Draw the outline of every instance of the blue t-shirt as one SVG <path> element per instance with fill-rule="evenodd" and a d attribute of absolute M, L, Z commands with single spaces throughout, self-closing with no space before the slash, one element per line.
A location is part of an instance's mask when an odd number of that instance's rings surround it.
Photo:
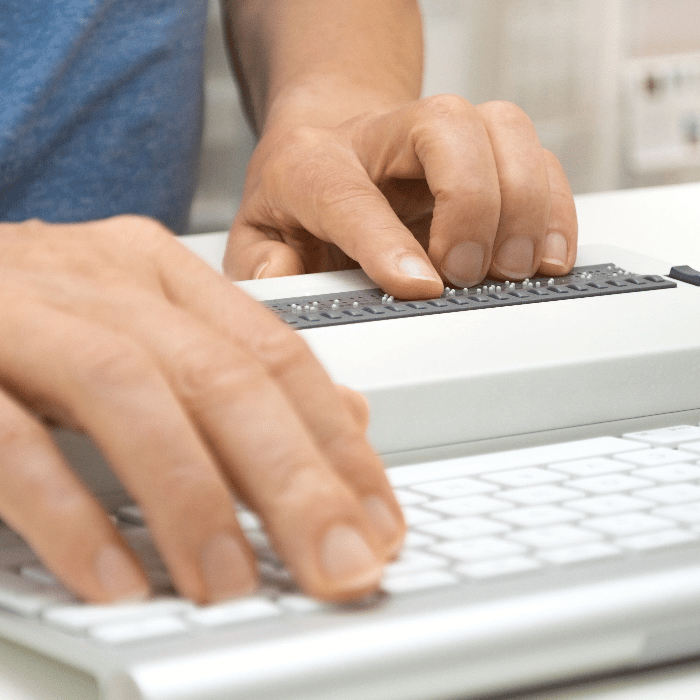
<path fill-rule="evenodd" d="M 186 230 L 196 178 L 201 138 L 203 50 L 207 0 L 5 0 L 0 3 L 0 221 L 18 221 L 36 217 L 52 222 L 79 222 L 128 212 L 153 216 L 178 233 Z"/>

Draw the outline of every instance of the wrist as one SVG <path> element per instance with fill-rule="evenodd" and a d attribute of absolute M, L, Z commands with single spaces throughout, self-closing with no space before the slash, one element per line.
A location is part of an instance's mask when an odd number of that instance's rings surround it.
<path fill-rule="evenodd" d="M 420 94 L 420 85 L 418 81 L 413 85 L 394 85 L 390 88 L 358 83 L 351 83 L 343 76 L 322 73 L 308 77 L 279 91 L 270 101 L 261 124 L 261 134 L 271 131 L 286 130 L 302 126 L 334 127 L 358 115 L 369 112 L 379 113 L 389 111 L 418 98 Z"/>

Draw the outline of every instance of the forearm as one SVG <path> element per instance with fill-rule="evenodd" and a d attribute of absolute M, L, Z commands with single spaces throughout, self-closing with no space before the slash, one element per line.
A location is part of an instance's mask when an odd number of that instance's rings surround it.
<path fill-rule="evenodd" d="M 419 97 L 422 75 L 422 32 L 419 8 L 416 0 L 245 0 L 222 0 L 234 62 L 250 114 L 259 133 L 281 123 L 288 127 L 299 125 L 331 126 L 368 110 L 384 110 Z"/>

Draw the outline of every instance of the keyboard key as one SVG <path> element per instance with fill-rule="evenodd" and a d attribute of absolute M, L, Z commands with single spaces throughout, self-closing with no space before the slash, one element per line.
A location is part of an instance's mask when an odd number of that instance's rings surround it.
<path fill-rule="evenodd" d="M 417 532 L 409 529 L 404 540 L 404 548 L 409 549 L 416 549 L 429 546 L 436 543 L 436 538 L 426 534 Z"/>
<path fill-rule="evenodd" d="M 495 513 L 493 517 L 523 527 L 537 527 L 566 522 L 579 519 L 583 517 L 581 513 L 571 510 L 555 506 L 547 505 L 524 508 L 520 508 L 498 513 Z"/>
<path fill-rule="evenodd" d="M 284 567 L 272 562 L 266 561 L 258 561 L 258 573 L 261 583 L 265 586 L 284 591 L 297 591 L 296 584 L 290 572 Z"/>
<path fill-rule="evenodd" d="M 618 456 L 619 459 L 641 466 L 658 466 L 687 461 L 692 462 L 696 461 L 697 457 L 692 453 L 664 447 L 658 447 L 645 450 L 629 452 Z"/>
<path fill-rule="evenodd" d="M 290 611 L 298 613 L 307 613 L 328 610 L 330 606 L 328 604 L 305 595 L 297 594 L 283 594 L 277 598 L 276 603 L 286 611 Z"/>
<path fill-rule="evenodd" d="M 475 517 L 468 517 L 464 518 L 457 518 L 429 524 L 421 526 L 418 529 L 423 532 L 447 539 L 452 539 L 456 540 L 485 535 L 489 535 L 504 532 L 510 530 L 507 525 L 483 518 Z"/>
<path fill-rule="evenodd" d="M 415 505 L 426 502 L 428 500 L 427 496 L 405 489 L 397 489 L 393 492 L 400 505 L 407 506 Z"/>
<path fill-rule="evenodd" d="M 453 498 L 494 491 L 497 487 L 487 483 L 472 478 L 465 477 L 461 478 L 437 481 L 414 485 L 412 489 L 440 498 Z"/>
<path fill-rule="evenodd" d="M 660 531 L 617 540 L 618 544 L 629 549 L 638 550 L 644 550 L 653 549 L 676 545 L 684 544 L 698 539 L 698 535 L 685 530 L 673 529 L 666 529 Z"/>
<path fill-rule="evenodd" d="M 8 571 L 0 571 L 0 607 L 23 616 L 35 616 L 48 607 L 61 603 L 76 602 L 72 595 L 61 586 L 46 586 Z"/>
<path fill-rule="evenodd" d="M 498 494 L 500 498 L 507 499 L 521 504 L 532 505 L 555 503 L 580 497 L 584 495 L 581 491 L 549 484 L 545 485 L 502 491 Z"/>
<path fill-rule="evenodd" d="M 33 581 L 41 585 L 50 586 L 57 586 L 61 584 L 58 578 L 41 564 L 28 564 L 20 567 L 19 572 L 22 577 Z"/>
<path fill-rule="evenodd" d="M 558 564 L 567 564 L 586 561 L 613 556 L 620 553 L 620 549 L 611 544 L 604 542 L 593 542 L 581 545 L 549 550 L 540 552 L 538 556 L 551 563 Z"/>
<path fill-rule="evenodd" d="M 571 501 L 567 503 L 567 507 L 573 508 L 592 515 L 608 515 L 643 510 L 655 505 L 652 501 L 621 494 L 607 494 L 607 495 Z"/>
<path fill-rule="evenodd" d="M 553 469 L 565 472 L 575 476 L 588 477 L 629 470 L 631 465 L 607 458 L 600 457 L 594 458 L 555 463 L 549 466 Z"/>
<path fill-rule="evenodd" d="M 586 491 L 600 494 L 620 492 L 652 486 L 655 485 L 651 481 L 630 476 L 627 474 L 616 473 L 614 474 L 605 474 L 594 477 L 573 480 L 568 482 L 570 486 Z"/>
<path fill-rule="evenodd" d="M 410 527 L 414 527 L 428 523 L 441 520 L 439 516 L 417 507 L 403 507 L 403 512 L 406 522 Z"/>
<path fill-rule="evenodd" d="M 696 464 L 680 463 L 668 465 L 657 467 L 652 467 L 635 470 L 632 475 L 653 480 L 659 482 L 670 482 L 687 481 L 700 479 L 700 465 Z"/>
<path fill-rule="evenodd" d="M 646 489 L 636 492 L 635 495 L 646 499 L 650 499 L 659 503 L 668 504 L 682 503 L 700 500 L 700 486 L 686 483 L 678 483 L 654 488 Z"/>
<path fill-rule="evenodd" d="M 508 535 L 508 539 L 539 549 L 561 548 L 599 540 L 603 537 L 596 532 L 571 525 L 556 525 L 513 532 Z"/>
<path fill-rule="evenodd" d="M 385 574 L 389 576 L 399 576 L 424 570 L 441 568 L 446 566 L 448 562 L 442 557 L 422 552 L 418 552 L 404 549 L 400 554 L 397 560 L 385 567 Z"/>
<path fill-rule="evenodd" d="M 94 626 L 164 616 L 184 612 L 194 607 L 192 603 L 183 599 L 175 598 L 164 598 L 140 603 L 106 604 L 102 605 L 79 604 L 49 608 L 45 610 L 42 617 L 46 621 L 67 631 L 82 631 Z"/>
<path fill-rule="evenodd" d="M 681 425 L 665 428 L 626 434 L 622 437 L 632 440 L 636 440 L 656 446 L 677 447 L 680 443 L 689 441 L 700 440 L 700 426 Z"/>
<path fill-rule="evenodd" d="M 89 629 L 87 633 L 90 637 L 98 641 L 111 644 L 122 644 L 182 634 L 188 632 L 188 627 L 182 619 L 172 616 L 159 616 L 150 618 L 133 620 L 125 622 L 100 625 Z"/>
<path fill-rule="evenodd" d="M 680 522 L 690 524 L 700 523 L 700 502 L 694 502 L 685 504 L 656 509 L 654 512 L 662 517 L 671 518 Z"/>
<path fill-rule="evenodd" d="M 613 516 L 590 519 L 586 521 L 586 527 L 620 537 L 660 530 L 672 526 L 673 522 L 669 519 L 643 513 L 625 513 Z"/>
<path fill-rule="evenodd" d="M 443 570 L 439 571 L 421 571 L 408 575 L 392 577 L 387 577 L 382 583 L 382 588 L 387 592 L 393 594 L 399 594 L 412 592 L 457 584 L 460 580 L 453 574 Z"/>
<path fill-rule="evenodd" d="M 258 516 L 251 511 L 242 509 L 237 511 L 236 515 L 239 525 L 244 531 L 261 530 L 262 526 L 261 522 Z"/>
<path fill-rule="evenodd" d="M 248 621 L 273 617 L 278 615 L 282 612 L 277 605 L 265 597 L 253 597 L 200 607 L 195 607 L 184 614 L 184 620 L 200 626 L 213 627 L 235 624 Z"/>
<path fill-rule="evenodd" d="M 685 451 L 700 455 L 700 441 L 689 443 L 684 443 L 682 446 L 684 451 Z"/>
<path fill-rule="evenodd" d="M 535 570 L 542 565 L 536 560 L 528 557 L 520 556 L 507 557 L 457 566 L 458 572 L 469 578 L 481 579 L 498 577 L 521 572 Z"/>
<path fill-rule="evenodd" d="M 462 498 L 446 499 L 434 501 L 427 504 L 423 507 L 428 508 L 447 515 L 460 516 L 478 515 L 490 513 L 505 509 L 512 508 L 512 504 L 505 501 L 482 495 L 475 495 Z"/>
<path fill-rule="evenodd" d="M 517 487 L 524 487 L 548 483 L 562 480 L 565 478 L 563 475 L 540 468 L 532 467 L 487 474 L 483 478 L 506 486 Z"/>
<path fill-rule="evenodd" d="M 435 546 L 430 550 L 448 557 L 463 561 L 475 561 L 523 553 L 526 548 L 513 542 L 497 538 L 481 537 L 455 542 L 448 542 Z"/>

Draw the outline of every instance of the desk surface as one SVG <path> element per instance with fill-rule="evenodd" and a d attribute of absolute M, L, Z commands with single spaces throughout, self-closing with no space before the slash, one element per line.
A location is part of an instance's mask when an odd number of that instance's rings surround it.
<path fill-rule="evenodd" d="M 605 243 L 631 249 L 676 265 L 687 264 L 700 269 L 700 183 L 577 196 L 581 244 Z M 97 700 L 97 689 L 91 679 L 6 643 L 0 641 L 0 700 Z M 700 661 L 647 672 L 621 678 L 615 678 L 526 695 L 522 700 L 666 700 L 696 700 L 700 695 Z M 225 243 L 225 233 L 215 233 L 183 237 L 183 242 L 218 269 Z"/>

